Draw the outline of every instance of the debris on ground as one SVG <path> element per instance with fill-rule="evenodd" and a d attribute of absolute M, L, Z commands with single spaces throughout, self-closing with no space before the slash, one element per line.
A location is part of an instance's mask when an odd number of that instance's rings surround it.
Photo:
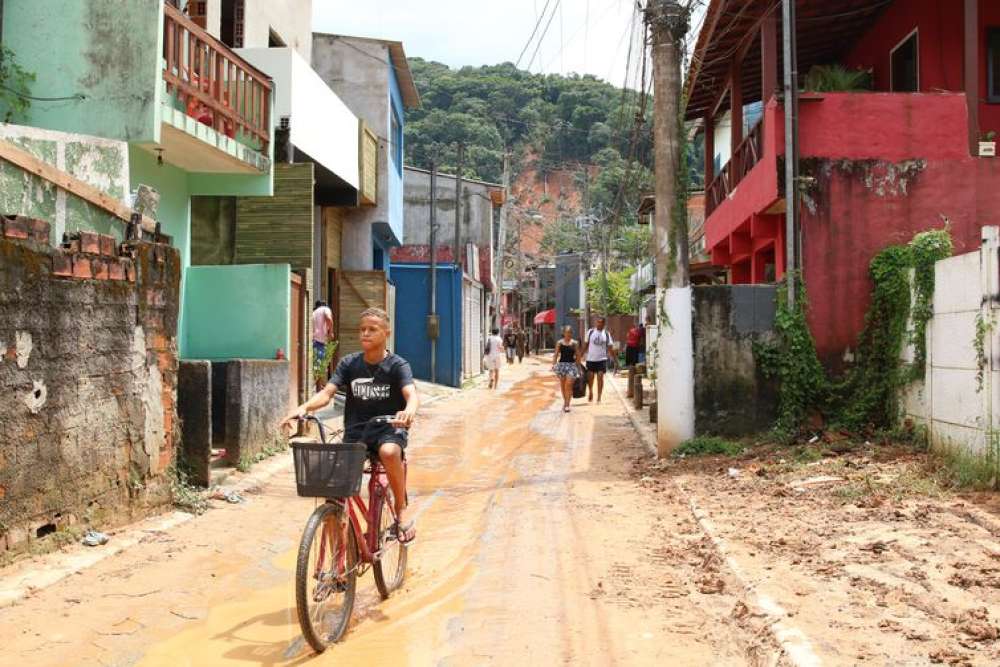
<path fill-rule="evenodd" d="M 245 498 L 237 491 L 233 490 L 217 489 L 210 496 L 211 499 L 218 500 L 223 500 L 231 504 L 237 504 L 245 502 Z"/>
<path fill-rule="evenodd" d="M 92 530 L 88 530 L 83 537 L 81 541 L 85 546 L 100 546 L 106 544 L 110 539 L 108 535 L 104 533 Z"/>

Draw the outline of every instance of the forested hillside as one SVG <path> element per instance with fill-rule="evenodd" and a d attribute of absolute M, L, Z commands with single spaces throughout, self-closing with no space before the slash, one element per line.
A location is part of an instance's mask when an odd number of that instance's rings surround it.
<path fill-rule="evenodd" d="M 424 107 L 409 113 L 406 126 L 406 151 L 409 164 L 427 168 L 434 159 L 442 171 L 453 172 L 456 167 L 456 142 L 463 141 L 467 147 L 463 175 L 500 183 L 502 176 L 502 157 L 506 145 L 512 150 L 514 175 L 531 169 L 536 179 L 552 172 L 575 172 L 582 197 L 579 214 L 593 214 L 603 219 L 633 215 L 639 191 L 652 188 L 651 117 L 648 104 L 641 125 L 635 122 L 641 96 L 637 90 L 624 91 L 592 76 L 531 74 L 510 64 L 452 69 L 443 64 L 412 58 L 410 64 Z"/>

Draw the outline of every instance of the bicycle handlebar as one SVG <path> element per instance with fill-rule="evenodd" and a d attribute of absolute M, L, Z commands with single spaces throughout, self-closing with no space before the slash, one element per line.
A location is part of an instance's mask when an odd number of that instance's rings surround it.
<path fill-rule="evenodd" d="M 311 421 L 315 422 L 318 427 L 322 444 L 328 444 L 326 435 L 326 431 L 321 420 L 314 415 L 310 414 L 303 415 L 295 417 L 299 422 L 306 422 Z M 370 424 L 390 424 L 397 419 L 394 415 L 379 415 L 371 418 L 365 422 L 366 426 Z"/>

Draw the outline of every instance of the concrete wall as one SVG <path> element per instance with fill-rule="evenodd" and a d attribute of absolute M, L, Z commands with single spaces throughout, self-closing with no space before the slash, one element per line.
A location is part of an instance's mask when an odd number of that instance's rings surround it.
<path fill-rule="evenodd" d="M 243 458 L 252 459 L 255 455 L 277 444 L 279 434 L 276 425 L 288 410 L 289 361 L 236 359 L 220 364 L 213 364 L 213 373 L 224 372 L 224 393 L 221 404 L 215 401 L 213 408 L 222 408 L 223 433 L 214 440 L 227 450 L 227 460 L 235 466 Z"/>
<path fill-rule="evenodd" d="M 41 160 L 81 180 L 120 201 L 125 201 L 129 186 L 128 149 L 124 142 L 3 123 L 0 127 L 0 138 L 16 145 Z M 74 196 L 50 182 L 5 161 L 0 161 L 0 212 L 27 216 L 51 222 L 52 243 L 60 241 L 64 232 L 86 230 L 122 238 L 125 227 L 124 222 L 84 200 Z"/>
<path fill-rule="evenodd" d="M 213 442 L 212 377 L 212 362 L 197 360 L 189 360 L 179 362 L 177 394 L 177 407 L 181 425 L 181 439 L 182 447 L 180 464 L 184 466 L 192 483 L 207 487 L 210 482 L 210 473 L 211 451 Z"/>
<path fill-rule="evenodd" d="M 119 0 L 45 0 L 7 0 L 3 6 L 3 44 L 12 50 L 21 66 L 37 77 L 29 86 L 32 95 L 45 98 L 69 97 L 74 99 L 46 102 L 34 100 L 26 114 L 14 118 L 15 122 L 51 129 L 90 134 L 127 141 L 158 141 L 160 137 L 159 111 L 161 94 L 162 18 L 162 0 L 123 3 Z"/>
<path fill-rule="evenodd" d="M 216 360 L 240 358 L 247 359 L 273 359 L 279 347 L 289 354 L 290 342 L 290 267 L 286 264 L 259 264 L 261 265 L 197 266 L 187 269 L 184 291 L 189 323 L 185 332 L 187 339 L 183 358 Z"/>
<path fill-rule="evenodd" d="M 694 314 L 692 322 L 694 349 L 695 405 L 696 420 L 695 429 L 698 434 L 712 434 L 739 436 L 762 431 L 772 426 L 777 415 L 777 394 L 775 386 L 763 376 L 755 361 L 753 349 L 754 342 L 771 342 L 773 335 L 776 290 L 775 286 L 724 285 L 720 286 L 696 286 L 692 288 Z"/>
<path fill-rule="evenodd" d="M 303 58 L 309 59 L 312 46 L 312 0 L 245 0 L 244 47 L 268 47 L 270 30 L 274 30 L 288 47 L 295 49 Z M 222 0 L 207 0 L 207 30 L 217 38 L 221 36 Z"/>
<path fill-rule="evenodd" d="M 176 397 L 177 359 L 176 323 L 179 303 L 180 257 L 174 248 L 139 243 L 129 255 L 87 253 L 100 247 L 96 236 L 80 239 L 80 251 L 54 249 L 44 242 L 49 232 L 42 227 L 36 241 L 26 238 L 17 221 L 6 220 L 0 242 L 0 387 L 5 398 L 0 404 L 0 549 L 16 547 L 35 536 L 79 522 L 104 528 L 137 518 L 171 501 L 168 471 L 177 441 Z"/>
<path fill-rule="evenodd" d="M 494 208 L 489 196 L 490 191 L 502 189 L 500 185 L 476 181 L 463 180 L 463 188 L 461 232 L 463 243 L 474 243 L 482 249 L 492 249 L 494 217 Z M 405 167 L 404 210 L 405 226 L 403 240 L 404 245 L 429 245 L 430 215 L 430 172 L 412 167 Z M 453 245 L 455 213 L 455 175 L 438 173 L 436 187 L 436 218 L 440 229 L 438 240 L 439 245 Z"/>
<path fill-rule="evenodd" d="M 562 327 L 568 325 L 573 326 L 576 333 L 576 338 L 580 338 L 586 332 L 580 328 L 584 326 L 583 315 L 575 315 L 570 311 L 577 310 L 585 311 L 586 305 L 586 291 L 584 283 L 584 267 L 582 258 L 579 254 L 558 255 L 555 259 L 554 285 L 556 318 L 555 325 L 555 331 L 560 331 Z"/>
<path fill-rule="evenodd" d="M 374 245 L 372 224 L 376 222 L 388 222 L 401 242 L 403 234 L 403 176 L 395 170 L 390 160 L 390 110 L 393 100 L 389 49 L 384 44 L 374 41 L 317 33 L 313 34 L 312 67 L 346 105 L 354 115 L 368 124 L 379 138 L 377 179 L 378 183 L 377 205 L 348 209 L 345 216 L 342 237 L 343 269 L 348 270 L 372 270 Z M 401 105 L 397 111 L 401 123 L 406 124 Z"/>

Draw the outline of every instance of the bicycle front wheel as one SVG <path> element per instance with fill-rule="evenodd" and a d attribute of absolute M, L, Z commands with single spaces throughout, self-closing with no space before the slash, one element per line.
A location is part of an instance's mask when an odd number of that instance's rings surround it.
<path fill-rule="evenodd" d="M 300 542 L 296 567 L 296 594 L 297 614 L 304 638 L 316 652 L 320 653 L 341 638 L 346 630 L 353 606 L 356 586 L 358 555 L 356 541 L 343 507 L 329 502 L 318 506 L 308 520 Z"/>
<path fill-rule="evenodd" d="M 387 488 L 378 510 L 379 514 L 377 522 L 378 530 L 378 540 L 377 549 L 380 553 L 380 557 L 374 561 L 372 568 L 376 586 L 383 600 L 387 599 L 393 591 L 399 588 L 404 580 L 407 561 L 407 546 L 400 542 L 392 529 L 396 519 L 394 511 L 395 504 L 391 489 Z"/>

